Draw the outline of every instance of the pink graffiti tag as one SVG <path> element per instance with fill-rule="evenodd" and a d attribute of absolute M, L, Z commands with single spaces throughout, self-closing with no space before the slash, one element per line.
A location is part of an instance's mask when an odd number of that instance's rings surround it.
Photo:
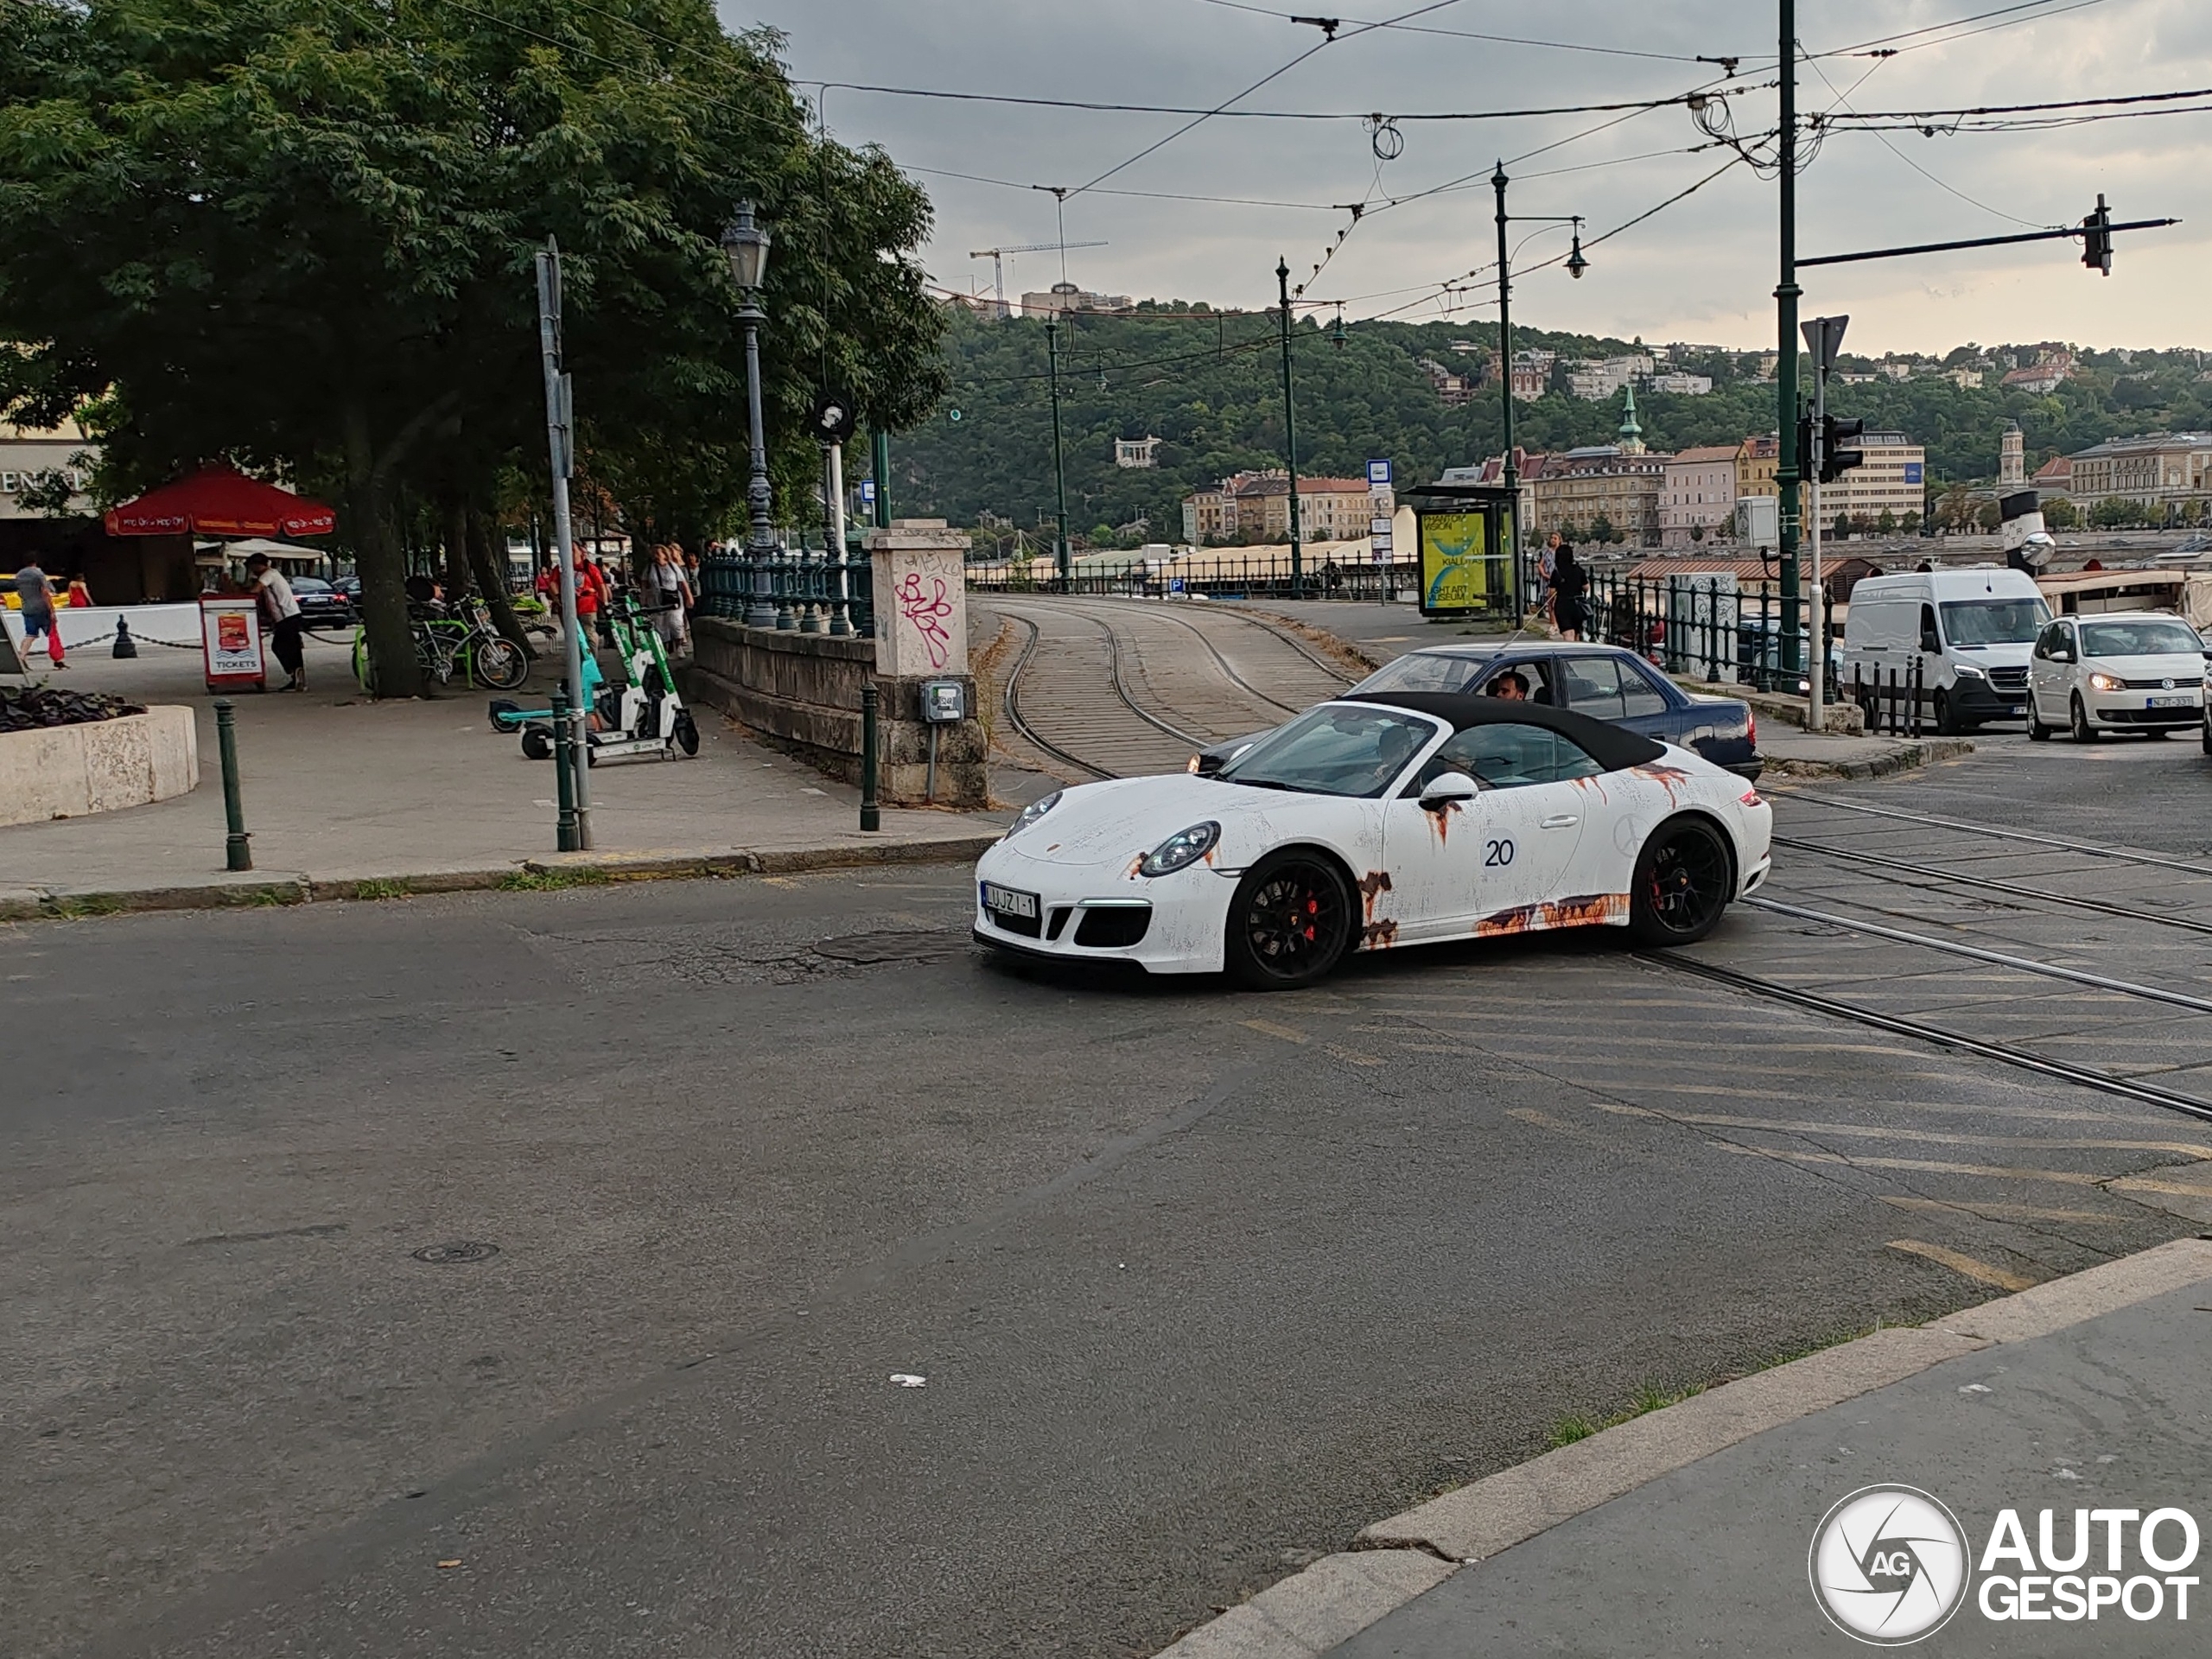
<path fill-rule="evenodd" d="M 925 593 L 923 575 L 917 571 L 909 571 L 900 582 L 895 595 L 900 614 L 918 631 L 934 667 L 943 668 L 950 655 L 950 639 L 942 620 L 950 615 L 953 607 L 947 595 L 947 584 L 943 578 L 931 578 L 933 592 Z"/>

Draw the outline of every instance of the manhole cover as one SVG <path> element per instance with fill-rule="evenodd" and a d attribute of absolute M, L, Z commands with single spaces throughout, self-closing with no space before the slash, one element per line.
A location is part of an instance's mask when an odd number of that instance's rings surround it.
<path fill-rule="evenodd" d="M 461 1240 L 426 1246 L 411 1253 L 414 1259 L 430 1264 L 453 1264 L 485 1261 L 499 1254 L 499 1246 L 485 1242 Z"/>
<path fill-rule="evenodd" d="M 963 935 L 910 930 L 841 937 L 821 941 L 812 948 L 817 955 L 831 960 L 861 964 L 936 961 L 963 952 L 969 943 Z"/>

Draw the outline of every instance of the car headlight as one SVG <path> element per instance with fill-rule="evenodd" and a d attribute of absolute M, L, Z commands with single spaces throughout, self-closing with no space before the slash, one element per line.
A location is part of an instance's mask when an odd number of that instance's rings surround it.
<path fill-rule="evenodd" d="M 1955 672 L 1959 677 L 1982 679 L 1986 677 L 1983 671 L 1971 664 L 1961 664 L 1955 666 Z"/>
<path fill-rule="evenodd" d="M 1139 870 L 1147 877 L 1161 876 L 1179 871 L 1199 859 L 1217 843 L 1220 832 L 1218 823 L 1207 821 L 1185 829 L 1163 841 L 1143 860 Z"/>
<path fill-rule="evenodd" d="M 2092 689 L 2105 692 L 2119 691 L 2126 689 L 2124 679 L 2101 672 L 2094 672 L 2088 677 L 2088 683 Z"/>
<path fill-rule="evenodd" d="M 1062 798 L 1064 791 L 1056 791 L 1024 807 L 1007 832 L 1007 836 L 1010 837 L 1039 820 L 1058 804 Z"/>

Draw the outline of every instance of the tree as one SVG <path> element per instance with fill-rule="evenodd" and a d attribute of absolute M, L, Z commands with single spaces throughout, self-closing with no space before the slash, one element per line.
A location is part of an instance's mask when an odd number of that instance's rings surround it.
<path fill-rule="evenodd" d="M 1876 519 L 1874 528 L 1880 534 L 1888 535 L 1897 531 L 1898 520 L 1893 511 L 1885 507 Z"/>
<path fill-rule="evenodd" d="M 1904 534 L 1916 535 L 1920 531 L 1923 522 L 1922 516 L 1917 511 L 1908 511 L 1899 522 L 1898 528 Z"/>
<path fill-rule="evenodd" d="M 1589 530 L 1589 541 L 1602 545 L 1608 544 L 1617 539 L 1618 534 L 1608 516 L 1601 512 L 1593 517 Z"/>
<path fill-rule="evenodd" d="M 2047 528 L 2053 531 L 2075 529 L 2080 524 L 2080 515 L 2075 503 L 2070 499 L 2057 497 L 2043 502 L 2040 510 Z"/>
<path fill-rule="evenodd" d="M 1839 510 L 1832 528 L 1832 533 L 1834 539 L 1839 541 L 1847 540 L 1852 531 L 1852 521 L 1847 512 Z"/>
<path fill-rule="evenodd" d="M 1995 532 L 2000 528 L 2002 521 L 2001 507 L 1995 501 L 1981 503 L 1975 510 L 1973 521 L 1983 532 Z"/>
<path fill-rule="evenodd" d="M 1688 531 L 1692 543 L 1701 544 L 1705 538 L 1706 531 L 1703 524 L 1693 524 Z"/>
<path fill-rule="evenodd" d="M 718 235 L 740 196 L 753 196 L 779 236 L 765 294 L 764 374 L 779 474 L 791 491 L 810 484 L 818 454 L 797 429 L 818 372 L 844 378 L 867 418 L 887 425 L 918 418 L 943 385 L 935 353 L 943 323 L 908 253 L 928 228 L 927 200 L 880 155 L 818 143 L 773 56 L 774 37 L 725 35 L 707 0 L 611 0 L 588 7 L 454 6 L 344 0 L 22 0 L 0 10 L 0 413 L 48 423 L 96 403 L 110 486 L 146 485 L 216 456 L 335 493 L 363 579 L 363 608 L 381 693 L 418 689 L 401 585 L 403 504 L 435 501 L 451 550 L 510 459 L 542 480 L 545 460 L 531 258 L 550 233 L 565 250 L 566 335 L 584 446 L 655 527 L 727 516 L 742 464 L 743 337 Z"/>

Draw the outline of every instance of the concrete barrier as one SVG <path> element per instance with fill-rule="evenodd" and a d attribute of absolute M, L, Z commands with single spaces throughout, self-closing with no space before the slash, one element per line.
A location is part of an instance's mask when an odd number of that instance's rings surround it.
<path fill-rule="evenodd" d="M 163 704 L 139 715 L 25 732 L 0 733 L 0 825 L 46 821 L 138 805 L 183 794 L 197 786 L 199 776 L 194 710 L 188 707 Z"/>

